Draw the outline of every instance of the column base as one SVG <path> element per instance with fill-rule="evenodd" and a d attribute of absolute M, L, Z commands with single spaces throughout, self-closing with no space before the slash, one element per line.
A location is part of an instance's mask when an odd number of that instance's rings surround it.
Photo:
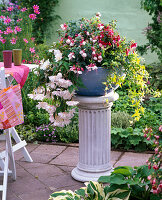
<path fill-rule="evenodd" d="M 73 169 L 71 173 L 71 176 L 76 180 L 81 182 L 94 181 L 98 181 L 99 177 L 102 176 L 109 176 L 113 170 L 114 169 L 110 169 L 106 171 L 102 172 L 86 172 L 81 170 L 76 167 L 76 168 Z"/>

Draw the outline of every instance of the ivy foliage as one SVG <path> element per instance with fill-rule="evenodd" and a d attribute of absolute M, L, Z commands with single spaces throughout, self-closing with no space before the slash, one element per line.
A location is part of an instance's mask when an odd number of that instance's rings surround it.
<path fill-rule="evenodd" d="M 45 38 L 46 34 L 47 27 L 49 27 L 50 23 L 60 18 L 60 16 L 56 15 L 55 12 L 55 7 L 59 2 L 59 0 L 24 0 L 19 0 L 20 4 L 24 7 L 25 7 L 29 8 L 33 13 L 33 8 L 32 10 L 33 5 L 38 5 L 40 10 L 40 14 L 39 15 L 35 21 L 34 25 L 33 26 L 33 35 L 36 39 L 37 44 L 42 43 L 43 43 Z M 13 3 L 16 0 L 12 0 Z"/>
<path fill-rule="evenodd" d="M 157 53 L 159 60 L 162 61 L 162 1 L 160 0 L 141 0 L 141 8 L 142 8 L 149 13 L 148 14 L 152 16 L 152 22 L 147 25 L 149 26 L 145 28 L 145 33 L 148 40 L 148 41 L 149 42 L 144 45 L 139 47 L 138 49 L 142 54 L 146 53 L 148 49 L 151 49 L 151 52 L 153 52 Z"/>

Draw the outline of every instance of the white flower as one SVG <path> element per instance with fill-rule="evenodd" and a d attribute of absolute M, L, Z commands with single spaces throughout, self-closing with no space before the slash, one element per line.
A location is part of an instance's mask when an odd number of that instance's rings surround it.
<path fill-rule="evenodd" d="M 54 49 L 49 49 L 49 51 L 50 53 L 54 51 Z"/>
<path fill-rule="evenodd" d="M 69 106 L 75 106 L 80 102 L 76 101 L 66 101 L 66 104 Z"/>
<path fill-rule="evenodd" d="M 82 55 L 83 58 L 87 57 L 87 55 L 88 54 L 84 53 Z"/>
<path fill-rule="evenodd" d="M 40 65 L 40 69 L 45 70 L 47 69 L 50 64 L 49 59 L 47 60 L 43 63 Z"/>
<path fill-rule="evenodd" d="M 60 50 L 54 50 L 54 53 L 56 62 L 60 61 L 62 58 L 62 52 L 61 54 Z"/>
<path fill-rule="evenodd" d="M 99 12 L 97 12 L 96 15 L 96 17 L 100 18 L 101 17 L 101 13 Z"/>
<path fill-rule="evenodd" d="M 66 41 L 67 44 L 70 44 L 71 42 L 70 38 L 69 40 L 68 38 Z"/>

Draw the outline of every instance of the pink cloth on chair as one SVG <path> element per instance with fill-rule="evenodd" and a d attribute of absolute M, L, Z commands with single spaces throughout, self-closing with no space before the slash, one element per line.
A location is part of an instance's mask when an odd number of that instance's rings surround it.
<path fill-rule="evenodd" d="M 0 90 L 0 129 L 7 129 L 23 123 L 24 121 L 23 110 L 21 93 L 20 84 L 13 86 Z"/>
<path fill-rule="evenodd" d="M 5 74 L 9 74 L 13 76 L 13 77 L 17 82 L 19 85 L 20 83 L 21 89 L 25 83 L 28 76 L 29 71 L 29 67 L 28 67 L 24 65 L 18 66 L 14 66 L 13 62 L 12 64 L 12 67 L 10 68 L 5 68 Z M 0 67 L 4 67 L 4 63 L 2 62 L 0 62 Z"/>

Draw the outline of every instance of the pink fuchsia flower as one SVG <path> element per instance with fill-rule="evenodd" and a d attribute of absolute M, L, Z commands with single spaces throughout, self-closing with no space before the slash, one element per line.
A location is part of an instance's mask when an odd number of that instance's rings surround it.
<path fill-rule="evenodd" d="M 71 52 L 68 56 L 69 60 L 73 59 L 74 58 L 75 58 L 74 52 Z"/>
<path fill-rule="evenodd" d="M 10 40 L 11 44 L 16 44 L 16 38 L 13 38 Z"/>
<path fill-rule="evenodd" d="M 19 11 L 24 12 L 28 9 L 25 7 L 23 8 Z"/>
<path fill-rule="evenodd" d="M 128 57 L 130 50 L 130 49 L 126 49 L 126 54 Z"/>
<path fill-rule="evenodd" d="M 15 7 L 11 6 L 7 8 L 7 11 L 11 12 L 11 10 L 12 12 L 14 8 Z"/>
<path fill-rule="evenodd" d="M 38 10 L 34 10 L 34 13 L 39 14 L 40 14 L 40 11 Z"/>
<path fill-rule="evenodd" d="M 132 48 L 136 48 L 137 47 L 137 43 L 132 43 L 130 47 Z"/>
<path fill-rule="evenodd" d="M 30 19 L 35 20 L 37 18 L 35 14 L 30 14 L 29 17 Z"/>
<path fill-rule="evenodd" d="M 97 64 L 92 63 L 89 65 L 85 67 L 89 70 L 87 71 L 97 70 L 99 68 L 95 65 Z"/>
<path fill-rule="evenodd" d="M 87 57 L 87 55 L 84 50 L 81 50 L 79 53 L 81 54 L 83 58 Z"/>
<path fill-rule="evenodd" d="M 152 178 L 152 176 L 150 175 L 146 178 L 150 181 Z"/>
<path fill-rule="evenodd" d="M 34 5 L 33 8 L 34 10 L 38 10 L 39 8 L 39 6 L 38 5 Z"/>
<path fill-rule="evenodd" d="M 28 43 L 28 40 L 25 38 L 23 39 L 25 43 Z"/>
<path fill-rule="evenodd" d="M 8 24 L 12 21 L 11 20 L 7 15 L 7 18 L 4 19 L 4 23 L 7 24 Z"/>
<path fill-rule="evenodd" d="M 21 32 L 22 30 L 19 26 L 15 26 L 15 27 L 14 31 L 17 32 Z"/>
<path fill-rule="evenodd" d="M 65 31 L 66 30 L 68 26 L 64 23 L 65 24 L 61 24 L 60 26 L 63 31 Z"/>
<path fill-rule="evenodd" d="M 31 46 L 29 50 L 31 53 L 35 53 L 35 48 L 33 47 L 32 49 Z"/>
<path fill-rule="evenodd" d="M 158 165 L 154 164 L 153 167 L 154 170 L 158 170 L 159 169 Z"/>

